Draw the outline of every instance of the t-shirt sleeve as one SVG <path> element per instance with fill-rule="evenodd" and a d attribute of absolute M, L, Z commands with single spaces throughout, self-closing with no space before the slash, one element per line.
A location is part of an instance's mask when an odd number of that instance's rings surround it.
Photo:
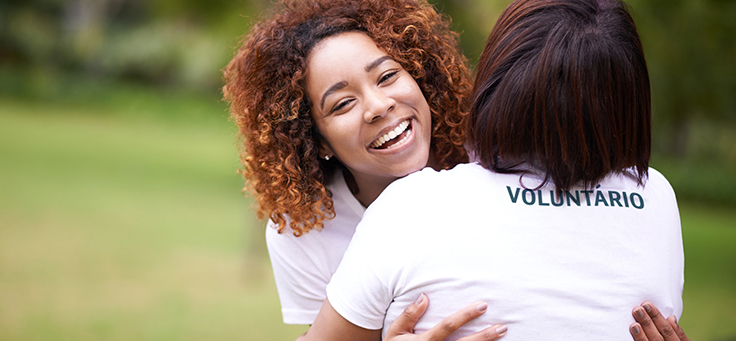
<path fill-rule="evenodd" d="M 266 230 L 266 241 L 282 310 L 283 321 L 287 324 L 312 324 L 318 313 L 326 296 L 325 288 L 330 278 L 329 274 L 325 274 L 315 261 L 315 252 L 311 251 L 312 244 L 298 239 L 287 231 L 280 235 L 275 228 L 273 222 L 269 221 Z"/>
<path fill-rule="evenodd" d="M 366 211 L 338 268 L 327 287 L 327 296 L 334 309 L 347 320 L 356 325 L 368 329 L 382 329 L 387 310 L 408 275 L 402 271 L 404 265 L 411 261 L 412 255 L 403 252 L 407 249 L 405 243 L 409 242 L 416 231 L 413 227 L 416 216 L 406 212 L 419 212 L 431 198 L 427 193 L 424 178 L 433 174 L 433 169 L 430 173 L 418 172 L 393 182 L 371 205 Z"/>
<path fill-rule="evenodd" d="M 682 230 L 678 206 L 674 190 L 666 178 L 659 172 L 653 168 L 649 168 L 649 180 L 645 186 L 656 187 L 652 190 L 657 192 L 657 201 L 665 203 L 659 216 L 659 222 L 660 226 L 670 226 L 672 230 L 668 230 L 670 254 L 668 257 L 670 266 L 676 273 L 672 282 L 670 297 L 682 297 L 682 293 L 685 279 L 684 272 L 684 253 L 682 237 Z M 683 310 L 682 299 L 675 300 L 672 314 L 676 315 L 679 319 Z"/>
<path fill-rule="evenodd" d="M 359 231 L 364 228 L 368 229 L 372 228 L 371 222 L 364 219 L 361 223 L 337 270 L 327 286 L 327 296 L 332 306 L 339 314 L 352 323 L 360 327 L 373 330 L 382 329 L 386 311 L 392 300 L 393 296 L 388 288 L 382 275 L 387 272 L 386 266 L 378 269 L 377 264 L 381 262 L 379 253 L 385 251 L 370 246 L 376 242 L 359 235 Z"/>

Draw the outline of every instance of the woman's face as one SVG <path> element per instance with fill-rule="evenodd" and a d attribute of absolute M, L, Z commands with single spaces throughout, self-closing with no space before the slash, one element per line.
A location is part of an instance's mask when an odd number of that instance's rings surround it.
<path fill-rule="evenodd" d="M 371 191 L 371 186 L 379 186 L 381 191 L 392 181 L 425 167 L 428 161 L 431 137 L 431 116 L 428 104 L 415 80 L 368 36 L 359 32 L 348 32 L 326 38 L 315 46 L 309 55 L 306 82 L 308 96 L 312 104 L 311 114 L 322 137 L 321 156 L 329 155 L 337 158 L 350 170 L 361 191 Z"/>

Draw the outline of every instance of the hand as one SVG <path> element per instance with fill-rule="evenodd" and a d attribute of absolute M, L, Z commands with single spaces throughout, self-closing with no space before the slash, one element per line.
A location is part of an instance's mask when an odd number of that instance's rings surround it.
<path fill-rule="evenodd" d="M 640 306 L 635 307 L 632 314 L 637 322 L 633 323 L 629 329 L 632 336 L 635 341 L 690 341 L 682 329 L 678 324 L 675 316 L 669 316 L 666 320 L 661 314 L 657 308 L 649 302 L 645 302 Z"/>
<path fill-rule="evenodd" d="M 429 301 L 425 294 L 422 294 L 416 302 L 407 307 L 404 311 L 389 327 L 384 341 L 439 341 L 443 340 L 462 326 L 474 319 L 482 315 L 487 310 L 488 304 L 481 302 L 476 302 L 451 315 L 429 330 L 421 334 L 414 334 L 414 327 L 421 317 L 426 311 Z M 457 341 L 487 341 L 496 340 L 503 337 L 507 330 L 507 326 L 495 325 L 474 334 L 462 338 Z"/>

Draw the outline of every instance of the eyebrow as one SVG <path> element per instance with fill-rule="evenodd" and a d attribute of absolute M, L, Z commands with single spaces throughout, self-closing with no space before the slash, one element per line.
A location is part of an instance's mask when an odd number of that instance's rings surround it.
<path fill-rule="evenodd" d="M 390 56 L 386 55 L 375 60 L 365 67 L 365 71 L 368 72 L 375 68 L 382 63 L 387 60 L 392 60 L 394 59 Z"/>
<path fill-rule="evenodd" d="M 328 89 L 326 90 L 321 99 L 321 109 L 324 110 L 324 104 L 326 97 L 335 92 L 345 87 L 349 84 L 345 81 L 341 81 L 333 85 Z"/>
<path fill-rule="evenodd" d="M 324 104 L 326 97 L 335 92 L 346 87 L 349 84 L 345 81 L 341 81 L 331 86 L 331 87 L 326 90 L 322 97 L 320 106 L 323 111 L 324 109 Z M 394 60 L 391 56 L 386 55 L 379 58 L 375 60 L 369 64 L 364 68 L 366 72 L 369 72 L 387 60 Z"/>

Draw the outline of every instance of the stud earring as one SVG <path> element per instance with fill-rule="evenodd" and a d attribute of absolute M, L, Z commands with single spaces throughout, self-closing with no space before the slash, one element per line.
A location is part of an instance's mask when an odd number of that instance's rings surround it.
<path fill-rule="evenodd" d="M 330 160 L 330 156 L 329 155 L 325 155 L 327 156 L 324 156 L 324 160 L 329 161 Z"/>

